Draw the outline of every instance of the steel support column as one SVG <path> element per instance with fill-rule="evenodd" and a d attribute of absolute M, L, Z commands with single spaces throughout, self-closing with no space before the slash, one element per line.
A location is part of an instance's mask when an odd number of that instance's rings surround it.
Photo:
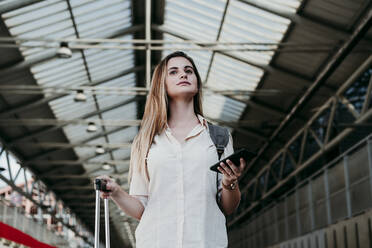
<path fill-rule="evenodd" d="M 352 217 L 352 208 L 351 199 L 350 184 L 349 173 L 348 156 L 345 156 L 343 160 L 344 175 L 345 185 L 346 202 L 347 210 L 347 216 L 348 218 Z"/>
<path fill-rule="evenodd" d="M 323 176 L 324 182 L 325 198 L 325 202 L 327 214 L 327 223 L 329 226 L 332 222 L 332 216 L 330 202 L 329 182 L 328 173 L 328 168 L 327 167 L 324 171 L 324 178 Z"/>

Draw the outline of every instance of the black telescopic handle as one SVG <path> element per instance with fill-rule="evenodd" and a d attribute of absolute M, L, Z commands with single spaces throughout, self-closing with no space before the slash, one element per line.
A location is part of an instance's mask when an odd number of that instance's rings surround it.
<path fill-rule="evenodd" d="M 107 180 L 101 179 L 95 179 L 95 190 L 97 190 L 105 192 L 111 192 L 109 189 L 108 191 L 106 187 L 107 183 Z"/>

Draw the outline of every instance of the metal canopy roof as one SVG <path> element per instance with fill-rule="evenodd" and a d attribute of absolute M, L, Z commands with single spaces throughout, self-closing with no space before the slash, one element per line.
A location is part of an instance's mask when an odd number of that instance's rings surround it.
<path fill-rule="evenodd" d="M 269 139 L 299 99 L 314 82 L 318 75 L 331 61 L 334 54 L 358 27 L 359 23 L 371 11 L 371 3 L 367 0 L 350 1 L 292 0 L 285 1 L 273 0 L 213 0 L 194 1 L 156 0 L 151 3 L 151 38 L 164 41 L 159 44 L 143 45 L 151 39 L 145 35 L 146 22 L 145 1 L 113 0 L 102 1 L 80 0 L 61 0 L 31 1 L 0 1 L 1 24 L 0 36 L 12 40 L 0 40 L 0 86 L 23 86 L 14 89 L 12 94 L 0 92 L 0 119 L 30 120 L 16 125 L 0 126 L 0 136 L 4 147 L 11 150 L 38 177 L 93 231 L 93 205 L 82 208 L 78 204 L 84 196 L 91 203 L 94 197 L 91 179 L 103 173 L 113 175 L 127 191 L 127 173 L 130 156 L 130 143 L 138 132 L 138 123 L 126 123 L 122 121 L 141 119 L 144 108 L 144 96 L 140 94 L 120 94 L 120 90 L 146 86 L 146 59 L 151 59 L 152 68 L 163 57 L 176 49 L 185 51 L 194 59 L 202 78 L 205 95 L 203 101 L 205 114 L 208 119 L 229 128 L 233 134 L 235 147 L 245 147 L 257 152 Z M 327 81 L 322 85 L 290 123 L 284 128 L 252 166 L 252 171 L 257 172 L 305 123 L 313 115 L 313 110 L 321 106 L 366 58 L 370 53 L 372 35 L 370 31 Z M 120 214 L 116 207 L 111 205 L 113 234 L 117 242 L 114 247 L 130 247 L 137 221 Z M 73 50 L 72 58 L 64 59 L 56 57 L 56 51 L 64 39 Z M 73 101 L 79 89 L 86 94 L 86 101 Z M 87 132 L 88 122 L 94 122 L 97 131 Z M 98 154 L 96 149 L 99 144 L 104 149 L 103 154 Z M 146 54 L 145 49 L 152 47 L 151 57 Z M 132 43 L 132 39 L 140 39 L 144 42 Z M 356 52 L 367 48 L 368 52 Z M 33 86 L 32 91 L 24 86 Z"/>

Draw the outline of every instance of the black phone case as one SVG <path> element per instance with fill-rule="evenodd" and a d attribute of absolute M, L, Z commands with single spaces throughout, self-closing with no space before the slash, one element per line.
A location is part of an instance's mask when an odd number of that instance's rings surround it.
<path fill-rule="evenodd" d="M 248 149 L 243 148 L 241 149 L 240 149 L 233 154 L 222 160 L 221 160 L 212 166 L 211 165 L 210 170 L 221 173 L 217 168 L 219 165 L 220 167 L 220 163 L 223 162 L 228 166 L 229 166 L 226 162 L 227 158 L 228 159 L 233 162 L 236 166 L 239 166 L 240 164 L 240 158 L 242 158 L 248 163 L 250 159 L 252 159 L 256 154 L 247 150 Z"/>

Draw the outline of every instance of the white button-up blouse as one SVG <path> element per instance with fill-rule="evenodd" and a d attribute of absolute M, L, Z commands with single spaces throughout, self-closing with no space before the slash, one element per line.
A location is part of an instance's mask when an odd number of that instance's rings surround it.
<path fill-rule="evenodd" d="M 147 166 L 150 178 L 149 182 L 134 168 L 129 193 L 141 200 L 145 208 L 141 219 L 135 232 L 136 248 L 147 248 L 151 247 L 158 248 L 224 248 L 228 245 L 225 216 L 219 208 L 216 199 L 217 188 L 216 183 L 216 173 L 210 170 L 210 166 L 219 161 L 215 146 L 210 138 L 208 126 L 203 116 L 198 116 L 200 123 L 187 136 L 184 143 L 180 144 L 172 134 L 169 126 L 162 134 L 154 136 L 154 142 L 149 151 L 147 159 Z M 223 158 L 233 153 L 231 134 Z M 219 174 L 219 189 L 221 189 L 221 182 L 222 174 Z"/>

